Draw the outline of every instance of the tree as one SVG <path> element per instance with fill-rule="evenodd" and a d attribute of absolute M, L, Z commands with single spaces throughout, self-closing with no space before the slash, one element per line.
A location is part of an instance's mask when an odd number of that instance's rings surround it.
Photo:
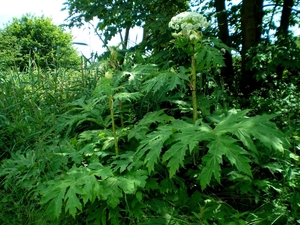
<path fill-rule="evenodd" d="M 144 47 L 149 50 L 153 50 L 153 48 L 160 48 L 165 42 L 166 34 L 168 30 L 168 23 L 173 16 L 188 9 L 188 4 L 186 0 L 178 0 L 174 1 L 166 0 L 160 0 L 146 1 L 140 0 L 136 1 L 130 0 L 115 0 L 117 1 L 105 0 L 100 1 L 94 0 L 69 0 L 64 3 L 67 6 L 63 9 L 69 11 L 69 26 L 81 26 L 85 22 L 90 22 L 95 18 L 99 19 L 96 29 L 102 31 L 104 45 L 106 45 L 111 38 L 118 34 L 120 35 L 124 51 L 127 47 L 130 29 L 136 26 L 140 26 L 144 28 Z M 120 34 L 125 30 L 125 38 Z"/>
<path fill-rule="evenodd" d="M 284 0 L 282 10 L 281 18 L 280 21 L 280 25 L 278 29 L 280 33 L 281 32 L 287 33 L 288 31 L 288 29 L 291 23 L 291 15 L 292 9 L 294 5 L 294 0 Z"/>
<path fill-rule="evenodd" d="M 232 85 L 232 79 L 237 83 L 239 88 L 238 92 L 243 94 L 247 99 L 254 91 L 266 86 L 265 80 L 256 75 L 262 72 L 262 68 L 257 68 L 253 63 L 253 59 L 257 57 L 257 50 L 254 49 L 259 45 L 260 50 L 262 45 L 272 45 L 276 44 L 280 48 L 290 46 L 293 41 L 288 36 L 289 32 L 289 28 L 297 23 L 296 19 L 298 13 L 299 1 L 293 0 L 245 0 L 237 2 L 221 0 L 210 0 L 208 1 L 192 1 L 194 8 L 197 6 L 197 11 L 211 15 L 215 15 L 218 20 L 211 20 L 218 32 L 215 33 L 224 43 L 231 47 L 235 47 L 239 52 L 242 60 L 235 65 L 241 68 L 239 73 L 239 77 L 234 77 L 231 72 L 232 64 L 229 53 L 224 54 L 226 67 L 222 69 L 222 77 L 226 84 Z M 278 65 L 276 73 L 280 81 L 283 71 L 287 68 L 283 65 Z M 279 40 L 275 44 L 273 40 Z M 276 23 L 279 18 L 279 24 Z M 272 57 L 277 57 L 278 55 Z"/>
<path fill-rule="evenodd" d="M 214 0 L 214 5 L 216 9 L 217 15 L 217 19 L 219 32 L 218 36 L 222 42 L 228 45 L 231 45 L 230 40 L 228 25 L 228 20 L 226 8 L 226 1 L 224 0 Z M 228 82 L 233 77 L 233 73 L 232 56 L 230 52 L 226 50 L 224 57 L 224 61 L 226 66 L 222 68 L 222 74 L 221 74 L 224 80 Z"/>
<path fill-rule="evenodd" d="M 72 38 L 71 34 L 66 33 L 62 28 L 53 24 L 51 18 L 37 17 L 28 14 L 19 19 L 16 18 L 2 30 L 0 32 L 0 53 L 2 60 L 2 66 L 6 67 L 16 67 L 21 71 L 22 71 L 31 66 L 37 66 L 44 69 L 50 67 L 62 66 L 67 67 L 77 65 L 81 61 L 76 51 L 72 45 Z"/>
<path fill-rule="evenodd" d="M 277 43 L 280 45 L 285 46 L 287 41 L 289 42 L 288 37 L 288 33 L 289 33 L 288 29 L 291 23 L 291 20 L 292 8 L 294 5 L 294 0 L 284 0 L 282 10 L 280 21 L 280 26 L 279 26 L 277 31 L 278 41 Z M 284 70 L 284 66 L 282 65 L 278 65 L 277 68 L 277 74 L 279 78 L 282 78 Z"/>
<path fill-rule="evenodd" d="M 170 38 L 170 32 L 167 28 L 167 24 L 171 17 L 180 12 L 188 10 L 188 2 L 191 6 L 190 10 L 199 12 L 209 18 L 212 24 L 209 35 L 217 37 L 225 44 L 236 49 L 241 57 L 235 57 L 235 66 L 241 69 L 233 70 L 232 56 L 228 50 L 224 54 L 224 60 L 226 66 L 221 69 L 221 76 L 224 82 L 238 93 L 242 93 L 247 99 L 255 91 L 260 89 L 264 84 L 264 80 L 257 77 L 258 70 L 254 67 L 249 66 L 253 61 L 255 51 L 248 52 L 259 44 L 263 44 L 262 41 L 272 44 L 279 34 L 279 30 L 287 31 L 291 25 L 296 24 L 295 15 L 299 12 L 295 9 L 299 4 L 299 0 L 245 0 L 241 1 L 211 0 L 194 0 L 186 1 L 180 0 L 172 1 L 153 0 L 155 1 L 109 0 L 100 1 L 94 0 L 67 0 L 65 10 L 69 11 L 70 26 L 81 25 L 85 21 L 90 21 L 95 17 L 99 19 L 97 29 L 101 31 L 104 37 L 104 45 L 115 35 L 126 29 L 125 38 L 121 38 L 124 50 L 127 50 L 127 46 L 129 30 L 135 26 L 142 26 L 144 29 L 144 36 L 143 41 L 140 46 L 142 50 L 150 50 L 152 54 L 159 53 L 159 62 L 163 58 L 166 62 L 171 60 L 175 63 L 186 61 L 188 57 L 181 51 L 172 52 L 169 44 Z M 279 67 L 277 72 L 279 77 L 284 68 Z M 276 24 L 276 18 L 280 18 L 280 26 Z M 168 55 L 164 55 L 164 50 L 168 50 Z M 269 36 L 272 32 L 275 36 Z M 214 14 L 217 20 L 213 19 Z"/>
<path fill-rule="evenodd" d="M 248 50 L 260 42 L 262 31 L 263 7 L 263 0 L 244 0 L 242 6 L 242 15 L 241 19 L 242 35 L 242 66 L 241 83 L 240 81 L 241 86 L 241 90 L 245 97 L 247 98 L 252 92 L 256 87 L 256 81 L 255 76 L 252 75 L 255 73 L 247 68 L 247 64 L 249 60 L 246 55 Z"/>

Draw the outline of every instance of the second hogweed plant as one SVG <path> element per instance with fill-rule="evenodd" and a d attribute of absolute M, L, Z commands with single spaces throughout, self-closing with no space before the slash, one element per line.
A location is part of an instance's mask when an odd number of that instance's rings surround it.
<path fill-rule="evenodd" d="M 182 48 L 191 58 L 191 68 L 190 85 L 192 93 L 192 97 L 193 117 L 194 123 L 198 118 L 197 102 L 196 71 L 196 60 L 195 55 L 201 46 L 202 39 L 203 35 L 201 29 L 205 29 L 209 25 L 205 17 L 198 13 L 192 12 L 183 12 L 173 17 L 169 23 L 169 27 L 177 31 L 171 34 L 176 40 L 177 47 Z"/>

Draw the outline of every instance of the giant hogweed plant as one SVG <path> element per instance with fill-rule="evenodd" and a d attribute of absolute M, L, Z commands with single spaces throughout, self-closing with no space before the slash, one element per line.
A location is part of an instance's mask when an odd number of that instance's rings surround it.
<path fill-rule="evenodd" d="M 117 67 L 114 52 L 105 67 L 101 78 L 91 97 L 79 99 L 67 105 L 68 112 L 58 117 L 58 124 L 50 132 L 57 132 L 57 138 L 44 154 L 47 164 L 43 167 L 38 180 L 30 178 L 28 170 L 34 168 L 41 161 L 29 154 L 24 157 L 32 160 L 19 160 L 20 156 L 3 162 L 1 175 L 6 189 L 13 183 L 22 184 L 21 188 L 33 192 L 35 197 L 40 199 L 41 206 L 45 208 L 46 218 L 57 223 L 66 215 L 71 215 L 78 223 L 97 224 L 238 224 L 255 223 L 260 220 L 265 223 L 273 223 L 278 217 L 275 204 L 268 218 L 258 217 L 254 210 L 263 208 L 266 200 L 264 193 L 269 193 L 268 188 L 277 188 L 258 171 L 280 172 L 286 181 L 288 168 L 275 167 L 280 164 L 279 157 L 284 156 L 289 160 L 288 141 L 272 122 L 274 115 L 259 115 L 252 117 L 247 116 L 248 110 L 225 110 L 212 114 L 208 111 L 204 114 L 197 106 L 197 96 L 202 96 L 204 79 L 197 83 L 196 76 L 201 70 L 222 65 L 221 53 L 211 45 L 207 46 L 203 43 L 202 34 L 199 28 L 206 24 L 202 15 L 191 13 L 184 13 L 174 17 L 170 23 L 179 32 L 174 34 L 176 46 L 185 49 L 191 58 L 191 68 L 177 67 L 161 71 L 154 64 Z M 225 197 L 217 193 L 220 189 L 236 197 L 236 201 L 227 201 Z M 286 190 L 292 190 L 292 185 L 284 182 Z M 244 205 L 254 205 L 258 207 L 245 208 Z M 282 192 L 276 191 L 277 196 L 283 196 Z M 15 170 L 13 165 L 17 165 L 21 169 Z M 23 175 L 29 178 L 23 183 Z M 20 164 L 27 162 L 25 167 Z M 292 183 L 296 182 L 294 177 Z"/>

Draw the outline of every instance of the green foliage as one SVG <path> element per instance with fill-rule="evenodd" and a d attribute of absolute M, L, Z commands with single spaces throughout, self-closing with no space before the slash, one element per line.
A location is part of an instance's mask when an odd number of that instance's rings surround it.
<path fill-rule="evenodd" d="M 240 172 L 252 177 L 252 171 L 249 163 L 254 156 L 258 154 L 257 150 L 252 140 L 252 137 L 258 139 L 268 148 L 282 153 L 284 148 L 289 146 L 287 140 L 283 139 L 283 135 L 278 132 L 272 123 L 267 121 L 273 117 L 265 116 L 259 116 L 252 118 L 244 118 L 247 111 L 236 112 L 238 113 L 231 112 L 225 117 L 217 122 L 213 130 L 209 125 L 204 123 L 195 125 L 190 124 L 180 120 L 174 120 L 171 124 L 160 126 L 154 131 L 148 134 L 141 142 L 136 154 L 138 159 L 145 155 L 144 163 L 150 172 L 155 171 L 154 166 L 162 155 L 162 163 L 166 162 L 169 169 L 170 177 L 174 176 L 180 167 L 185 166 L 184 159 L 187 154 L 187 150 L 189 150 L 189 154 L 194 153 L 199 153 L 199 143 L 206 141 L 208 151 L 200 154 L 205 156 L 202 159 L 202 170 L 199 171 L 199 179 L 202 189 L 205 189 L 207 185 L 211 182 L 212 176 L 220 183 L 221 173 L 221 165 L 223 161 L 223 156 L 226 156 L 230 164 L 236 168 Z M 242 142 L 248 151 L 239 146 Z M 237 140 L 228 135 L 230 133 L 237 137 Z M 168 150 L 162 154 L 162 150 L 164 147 Z M 239 140 L 241 143 L 237 143 Z"/>
<path fill-rule="evenodd" d="M 73 167 L 63 176 L 58 180 L 48 181 L 45 189 L 41 190 L 41 205 L 49 202 L 46 211 L 53 219 L 58 218 L 61 213 L 62 208 L 64 203 L 65 211 L 70 213 L 74 218 L 78 211 L 82 211 L 82 207 L 88 203 L 86 202 L 92 203 L 96 200 L 106 200 L 108 207 L 114 208 L 120 204 L 120 199 L 125 195 L 136 194 L 137 189 L 145 187 L 145 181 L 147 177 L 144 171 L 141 170 L 129 172 L 120 176 L 113 174 L 112 169 L 108 166 L 102 166 L 99 162 L 95 161 L 86 166 L 77 168 L 78 167 Z"/>
<path fill-rule="evenodd" d="M 300 62 L 299 54 L 300 50 L 298 46 L 297 48 L 295 38 L 289 36 L 283 41 L 275 44 L 267 43 L 260 43 L 257 47 L 253 48 L 249 51 L 248 56 L 251 60 L 248 64 L 250 69 L 258 69 L 258 65 L 260 70 L 256 75 L 256 80 L 263 82 L 262 87 L 277 87 L 278 83 L 282 81 L 281 79 L 293 79 L 293 83 L 298 81 L 297 77 L 293 75 L 299 74 L 299 63 L 294 62 Z M 279 66 L 285 68 L 283 75 L 278 74 L 277 71 Z"/>
<path fill-rule="evenodd" d="M 210 114 L 194 123 L 187 117 L 192 111 L 182 112 L 181 104 L 173 105 L 179 109 L 163 109 L 164 101 L 158 102 L 160 110 L 144 111 L 142 118 L 136 117 L 136 106 L 145 101 L 145 95 L 149 100 L 159 93 L 171 93 L 178 96 L 174 90 L 180 90 L 183 95 L 188 84 L 184 68 L 177 72 L 173 69 L 166 71 L 159 71 L 152 65 L 136 65 L 115 75 L 111 85 L 112 90 L 116 91 L 114 98 L 123 102 L 123 113 L 126 126 L 121 128 L 119 118 L 120 114 L 118 101 L 114 102 L 116 121 L 116 132 L 120 146 L 120 155 L 114 156 L 113 138 L 105 88 L 106 83 L 100 80 L 88 97 L 71 100 L 44 133 L 53 136 L 53 140 L 32 145 L 33 152 L 27 150 L 25 154 L 17 153 L 3 162 L 1 175 L 4 179 L 2 184 L 6 190 L 25 191 L 34 194 L 31 200 L 35 206 L 35 211 L 43 213 L 45 220 L 54 224 L 84 222 L 106 224 L 163 224 L 167 223 L 182 224 L 210 224 L 218 221 L 222 224 L 238 223 L 243 224 L 254 221 L 269 222 L 275 221 L 284 208 L 280 212 L 278 207 L 282 207 L 286 204 L 294 205 L 290 215 L 297 213 L 296 206 L 292 197 L 278 199 L 277 204 L 272 205 L 268 218 L 263 219 L 268 201 L 272 196 L 271 189 L 282 196 L 288 195 L 288 190 L 293 190 L 298 193 L 296 176 L 295 165 L 290 160 L 297 157 L 288 151 L 289 144 L 285 137 L 270 120 L 276 117 L 271 115 L 247 117 L 249 110 L 232 110 L 217 114 Z M 224 202 L 222 195 L 213 197 L 209 194 L 221 189 L 225 193 L 236 197 L 236 203 Z M 251 201 L 256 200 L 252 208 L 244 208 Z M 278 173 L 283 175 L 284 179 L 275 179 Z M 280 185 L 285 185 L 285 191 L 280 191 Z M 188 97 L 181 97 L 181 101 L 188 101 Z M 242 196 L 248 195 L 249 200 L 243 200 Z M 275 175 L 270 180 L 268 172 Z"/>
<path fill-rule="evenodd" d="M 103 37 L 104 45 L 105 45 L 117 34 L 121 34 L 122 29 L 127 29 L 139 26 L 144 28 L 144 39 L 142 45 L 143 51 L 150 50 L 158 50 L 167 45 L 171 37 L 165 34 L 169 34 L 168 28 L 168 24 L 172 16 L 173 16 L 180 12 L 188 9 L 188 2 L 184 0 L 178 0 L 170 2 L 168 1 L 158 0 L 147 2 L 141 0 L 137 1 L 132 1 L 132 0 L 124 2 L 120 0 L 113 2 L 107 0 L 99 2 L 94 0 L 91 1 L 83 0 L 70 1 L 65 1 L 65 10 L 68 10 L 69 14 L 69 26 L 81 26 L 84 22 L 88 22 L 94 19 L 95 17 L 99 19 L 97 26 L 97 29 Z M 122 40 L 124 45 L 127 41 L 125 36 Z"/>
<path fill-rule="evenodd" d="M 159 65 L 153 64 L 154 56 L 147 57 L 141 52 L 126 54 L 122 65 L 113 57 L 96 61 L 86 59 L 85 68 L 78 72 L 61 67 L 43 73 L 37 67 L 27 73 L 15 72 L 2 72 L 0 78 L 0 143 L 1 150 L 0 181 L 0 224 L 177 224 L 297 224 L 300 219 L 299 159 L 299 91 L 296 85 L 286 79 L 277 84 L 281 91 L 271 88 L 266 99 L 259 92 L 252 96 L 253 109 L 234 109 L 244 100 L 228 90 L 218 78 L 218 70 L 224 66 L 222 49 L 231 50 L 216 39 L 210 38 L 195 46 L 196 71 L 199 78 L 195 86 L 197 101 L 196 113 L 199 119 L 194 121 L 191 100 L 191 63 L 187 60 L 179 64 L 159 59 Z M 115 150 L 116 141 L 118 145 L 118 154 Z M 108 71 L 113 79 L 106 77 Z"/>
<path fill-rule="evenodd" d="M 0 64 L 2 69 L 4 68 L 13 67 L 18 69 L 21 71 L 35 67 L 39 67 L 45 69 L 51 67 L 51 68 L 79 66 L 80 62 L 80 59 L 76 51 L 72 46 L 72 36 L 64 31 L 61 27 L 57 26 L 52 23 L 51 19 L 42 17 L 35 17 L 28 14 L 19 19 L 15 18 L 0 32 L 0 38 L 1 42 L 0 46 L 1 50 L 0 54 L 1 58 Z"/>

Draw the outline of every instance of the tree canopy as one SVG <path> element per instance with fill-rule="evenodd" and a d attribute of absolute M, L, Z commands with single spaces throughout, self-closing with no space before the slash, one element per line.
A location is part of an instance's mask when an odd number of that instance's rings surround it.
<path fill-rule="evenodd" d="M 222 0 L 192 1 L 163 1 L 159 0 L 151 1 L 129 1 L 120 0 L 112 1 L 108 0 L 104 1 L 90 0 L 69 0 L 64 3 L 69 13 L 69 26 L 79 25 L 92 20 L 96 17 L 99 21 L 96 29 L 104 35 L 104 44 L 123 29 L 127 31 L 124 39 L 123 37 L 123 50 L 127 47 L 129 29 L 135 26 L 142 26 L 144 29 L 144 40 L 140 46 L 145 49 L 149 50 L 153 53 L 160 53 L 166 49 L 170 50 L 169 41 L 171 37 L 170 30 L 166 27 L 171 17 L 181 12 L 185 11 L 189 6 L 192 11 L 202 12 L 210 21 L 211 25 L 205 37 L 217 37 L 224 43 L 238 52 L 241 57 L 239 64 L 240 70 L 240 74 L 233 70 L 234 62 L 232 58 L 232 52 L 228 51 L 224 54 L 225 64 L 226 66 L 222 68 L 221 76 L 225 83 L 235 83 L 234 89 L 238 90 L 246 97 L 251 95 L 251 93 L 264 85 L 261 79 L 256 76 L 257 72 L 255 68 L 250 68 L 253 61 L 252 50 L 261 44 L 276 44 L 278 47 L 286 45 L 283 39 L 290 43 L 296 40 L 290 40 L 289 28 L 297 24 L 297 16 L 299 13 L 299 1 L 289 0 L 247 0 L 238 2 Z M 183 52 L 179 56 L 173 53 L 168 59 L 174 59 L 179 58 L 179 61 L 183 61 Z M 284 67 L 274 65 L 277 69 L 278 76 L 282 77 Z"/>
<path fill-rule="evenodd" d="M 54 25 L 51 18 L 37 17 L 27 14 L 18 19 L 19 18 L 14 18 L 11 23 L 7 24 L 5 28 L 0 31 L 0 53 L 2 66 L 8 67 L 7 66 L 19 68 L 21 71 L 33 65 L 41 68 L 56 67 L 57 65 L 66 66 L 78 65 L 80 59 L 76 51 L 72 45 L 72 35 L 64 31 L 62 27 Z"/>
<path fill-rule="evenodd" d="M 85 22 L 89 22 L 96 18 L 98 19 L 98 23 L 96 29 L 102 31 L 104 38 L 103 40 L 105 45 L 114 36 L 121 33 L 124 28 L 126 31 L 125 37 L 121 37 L 124 49 L 127 46 L 129 29 L 138 26 L 142 26 L 144 29 L 144 39 L 145 43 L 152 39 L 152 44 L 155 45 L 154 40 L 157 42 L 163 36 L 167 33 L 167 24 L 174 15 L 188 9 L 188 2 L 185 0 L 178 0 L 174 1 L 166 0 L 145 1 L 141 0 L 136 1 L 128 0 L 129 1 L 119 0 L 114 1 L 108 0 L 101 1 L 95 0 L 77 0 L 75 1 L 71 0 L 65 2 L 65 10 L 68 10 L 69 14 L 69 26 L 80 26 Z M 159 47 L 158 42 L 155 47 Z"/>

